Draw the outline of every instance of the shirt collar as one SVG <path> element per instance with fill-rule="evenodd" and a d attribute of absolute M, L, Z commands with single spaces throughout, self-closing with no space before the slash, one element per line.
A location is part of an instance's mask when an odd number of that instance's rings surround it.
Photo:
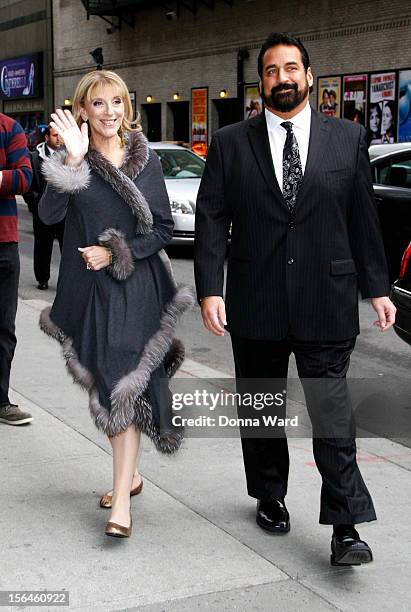
<path fill-rule="evenodd" d="M 308 99 L 305 107 L 296 115 L 292 119 L 288 120 L 296 127 L 300 129 L 309 129 L 311 118 L 311 109 Z M 280 127 L 285 120 L 277 115 L 266 109 L 265 110 L 265 114 L 267 125 L 268 130 L 274 130 Z"/>

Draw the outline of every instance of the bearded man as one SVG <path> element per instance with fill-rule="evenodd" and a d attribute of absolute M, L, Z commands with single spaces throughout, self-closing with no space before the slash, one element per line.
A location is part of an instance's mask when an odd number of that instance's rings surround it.
<path fill-rule="evenodd" d="M 258 56 L 259 88 L 266 109 L 260 116 L 217 130 L 212 140 L 197 200 L 195 251 L 195 277 L 204 325 L 217 336 L 223 336 L 225 326 L 231 335 L 237 383 L 244 390 L 248 379 L 282 380 L 287 378 L 289 357 L 293 352 L 312 424 L 314 457 L 322 479 L 320 523 L 333 525 L 331 563 L 339 565 L 356 565 L 372 561 L 371 549 L 361 538 L 353 525 L 376 519 L 371 497 L 356 463 L 356 444 L 346 380 L 349 362 L 359 330 L 358 288 L 363 298 L 369 298 L 378 316 L 376 323 L 383 332 L 395 322 L 395 308 L 388 297 L 388 276 L 373 192 L 365 129 L 359 124 L 322 115 L 309 106 L 309 93 L 314 81 L 308 54 L 301 41 L 284 33 L 272 33 L 264 43 Z M 257 499 L 257 525 L 274 534 L 288 533 L 291 521 L 285 503 L 290 465 L 286 434 L 249 437 L 242 431 L 242 448 L 249 495 Z M 224 261 L 230 226 L 231 238 L 225 302 L 223 298 Z"/>

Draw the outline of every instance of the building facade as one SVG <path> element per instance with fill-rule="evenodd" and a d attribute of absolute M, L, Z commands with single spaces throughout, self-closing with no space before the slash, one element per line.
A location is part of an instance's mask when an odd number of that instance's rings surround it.
<path fill-rule="evenodd" d="M 18 120 L 25 129 L 31 148 L 39 139 L 42 127 L 48 123 L 50 114 L 55 105 L 54 100 L 53 67 L 53 33 L 51 0 L 28 0 L 24 1 L 0 0 L 0 110 Z"/>
<path fill-rule="evenodd" d="M 380 112 L 388 112 L 389 105 L 395 115 L 395 140 L 403 138 L 408 128 L 400 133 L 400 120 L 411 123 L 411 49 L 409 44 L 411 17 L 408 4 L 400 0 L 345 0 L 281 1 L 273 0 L 172 0 L 161 2 L 156 0 L 108 1 L 53 0 L 54 64 L 54 93 L 56 105 L 68 104 L 79 78 L 97 66 L 90 52 L 102 48 L 103 68 L 114 70 L 125 79 L 141 117 L 143 128 L 151 140 L 177 140 L 207 143 L 215 129 L 261 111 L 257 90 L 257 55 L 262 42 L 270 31 L 287 31 L 301 38 L 309 52 L 315 81 L 310 103 L 328 114 L 335 114 L 368 124 L 374 104 L 380 105 Z M 39 36 L 40 21 L 7 30 L 12 51 L 8 55 L 22 54 L 42 46 L 28 41 Z M 48 11 L 46 0 L 30 0 L 26 2 L 0 2 L 0 7 L 7 3 L 11 12 L 17 4 L 31 7 L 29 11 Z M 47 93 L 43 101 L 44 111 L 48 112 L 52 96 Z"/>

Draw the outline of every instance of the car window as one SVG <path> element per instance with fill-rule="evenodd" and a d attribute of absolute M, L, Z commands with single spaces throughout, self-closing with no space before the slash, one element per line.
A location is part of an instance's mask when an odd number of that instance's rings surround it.
<path fill-rule="evenodd" d="M 405 188 L 411 188 L 411 156 L 407 157 L 397 158 L 386 160 L 374 166 L 374 181 L 379 184 Z"/>
<path fill-rule="evenodd" d="M 196 178 L 201 178 L 204 170 L 205 162 L 194 154 L 187 150 L 169 149 L 154 149 L 160 160 L 165 178 L 179 179 Z"/>

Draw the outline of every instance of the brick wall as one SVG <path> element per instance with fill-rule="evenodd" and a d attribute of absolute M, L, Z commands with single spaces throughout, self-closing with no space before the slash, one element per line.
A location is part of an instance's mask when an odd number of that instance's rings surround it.
<path fill-rule="evenodd" d="M 53 108 L 53 73 L 51 8 L 49 0 L 0 0 L 0 59 L 6 59 L 18 57 L 37 52 L 43 52 L 43 97 L 24 100 L 0 100 L 0 111 L 7 113 L 28 113 L 40 111 L 47 117 Z"/>
<path fill-rule="evenodd" d="M 152 94 L 156 102 L 163 102 L 162 123 L 165 136 L 167 116 L 165 103 L 171 101 L 173 92 L 179 91 L 182 100 L 189 100 L 191 87 L 208 85 L 210 100 L 217 98 L 221 89 L 227 89 L 231 96 L 236 96 L 236 58 L 239 47 L 247 47 L 251 56 L 245 63 L 245 81 L 250 82 L 257 80 L 256 59 L 263 38 L 272 30 L 288 31 L 301 37 L 309 52 L 314 75 L 380 70 L 411 66 L 411 51 L 409 43 L 411 16 L 404 0 L 362 0 L 322 0 L 302 2 L 294 0 L 280 2 L 276 0 L 234 0 L 233 8 L 221 0 L 216 0 L 214 12 L 201 4 L 196 17 L 183 8 L 178 21 L 167 21 L 164 8 L 154 7 L 137 13 L 134 29 L 124 24 L 121 30 L 109 35 L 106 31 L 109 25 L 94 15 L 87 21 L 85 11 L 80 1 L 54 0 L 55 80 L 56 103 L 61 104 L 65 98 L 72 96 L 75 86 L 81 75 L 95 67 L 89 52 L 99 46 L 103 47 L 105 67 L 117 71 L 126 81 L 130 89 L 137 92 L 137 107 L 144 103 L 146 94 Z M 211 130 L 216 127 L 216 114 L 211 112 Z M 316 91 L 312 95 L 312 104 L 316 104 Z"/>

